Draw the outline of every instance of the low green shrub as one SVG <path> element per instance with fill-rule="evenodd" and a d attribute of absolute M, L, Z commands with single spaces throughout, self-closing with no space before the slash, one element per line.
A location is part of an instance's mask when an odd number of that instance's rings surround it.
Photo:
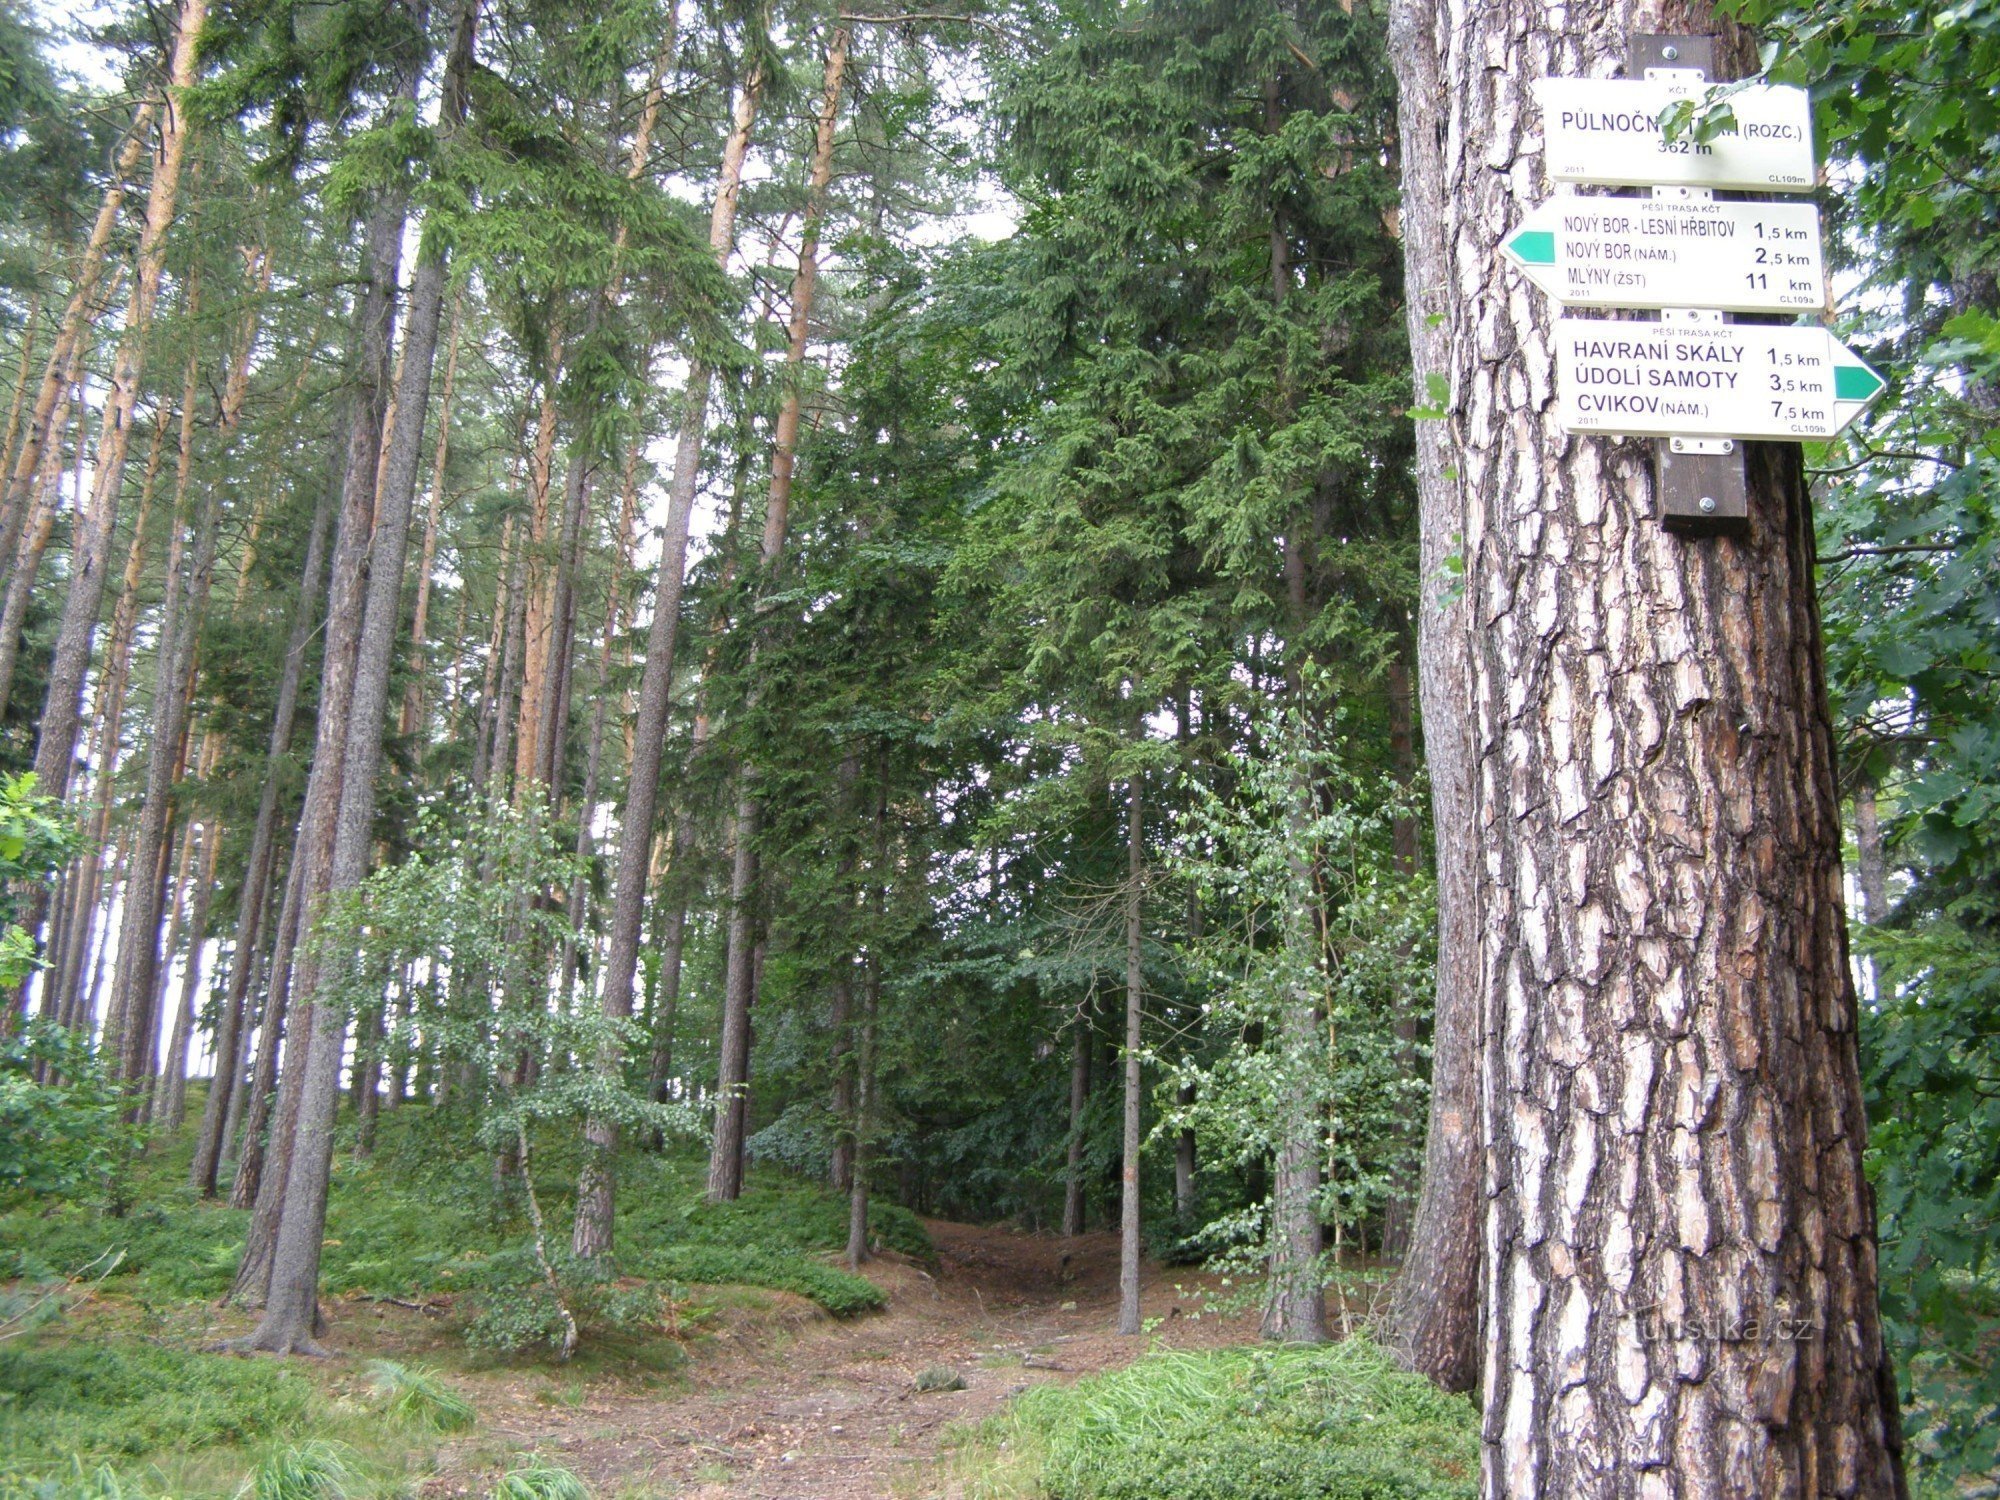
<path fill-rule="evenodd" d="M 679 1244 L 648 1252 L 638 1261 L 645 1274 L 658 1279 L 707 1284 L 735 1284 L 787 1291 L 809 1299 L 835 1318 L 845 1318 L 881 1309 L 886 1301 L 883 1291 L 864 1278 L 819 1264 L 800 1255 L 722 1244 Z"/>
<path fill-rule="evenodd" d="M 848 1200 L 825 1185 L 767 1169 L 753 1170 L 743 1195 L 734 1202 L 711 1204 L 704 1199 L 700 1162 L 684 1158 L 654 1158 L 639 1164 L 633 1174 L 643 1180 L 638 1190 L 620 1194 L 626 1205 L 618 1227 L 620 1245 L 698 1244 L 786 1249 L 809 1253 L 844 1251 L 848 1238 Z M 871 1201 L 869 1213 L 870 1237 L 877 1244 L 927 1263 L 935 1260 L 935 1248 L 918 1217 L 893 1202 Z M 667 1179 L 652 1189 L 642 1183 L 649 1171 Z"/>
<path fill-rule="evenodd" d="M 1041 1458 L 1040 1487 L 1050 1500 L 1470 1500 L 1477 1492 L 1479 1446 L 1475 1411 L 1467 1399 L 1443 1394 L 1422 1378 L 1405 1373 L 1363 1339 L 1328 1346 L 1154 1354 L 1120 1370 L 1063 1387 L 1041 1386 L 1022 1396 L 1009 1421 L 1029 1431 Z"/>
<path fill-rule="evenodd" d="M 172 1449 L 179 1452 L 258 1441 L 297 1430 L 315 1402 L 315 1388 L 303 1377 L 271 1363 L 194 1352 L 133 1341 L 119 1344 L 52 1343 L 0 1350 L 0 1470 L 37 1474 Z"/>

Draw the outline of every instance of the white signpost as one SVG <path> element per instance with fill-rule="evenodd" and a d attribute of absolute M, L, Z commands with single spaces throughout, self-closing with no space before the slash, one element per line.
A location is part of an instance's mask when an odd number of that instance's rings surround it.
<path fill-rule="evenodd" d="M 1810 204 L 1725 202 L 1570 196 L 1536 206 L 1503 245 L 1503 252 L 1553 299 L 1572 307 L 1702 308 L 1744 312 L 1812 311 L 1826 306 L 1827 289 L 1818 209 Z"/>
<path fill-rule="evenodd" d="M 1590 434 L 1825 440 L 1834 436 L 1883 389 L 1884 380 L 1823 328 L 1707 323 L 1643 324 L 1562 317 L 1555 324 L 1559 424 L 1567 431 Z"/>
<path fill-rule="evenodd" d="M 1735 122 L 1710 142 L 1667 138 L 1661 116 L 1676 103 L 1705 101 L 1712 86 L 1693 73 L 1635 79 L 1548 77 L 1535 85 L 1543 113 L 1545 163 L 1551 180 L 1616 186 L 1681 185 L 1729 189 L 1810 192 L 1815 184 L 1809 101 L 1804 89 L 1771 85 L 1744 86 L 1727 97 Z"/>

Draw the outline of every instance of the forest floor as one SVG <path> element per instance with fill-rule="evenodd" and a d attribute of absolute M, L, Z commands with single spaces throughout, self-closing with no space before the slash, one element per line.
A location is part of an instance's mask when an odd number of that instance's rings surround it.
<path fill-rule="evenodd" d="M 421 1493 L 436 1500 L 485 1493 L 493 1445 L 539 1453 L 582 1477 L 598 1497 L 683 1496 L 690 1500 L 886 1500 L 948 1493 L 936 1467 L 954 1428 L 994 1415 L 1028 1386 L 1119 1368 L 1152 1349 L 1220 1347 L 1255 1340 L 1255 1315 L 1203 1312 L 1199 1293 L 1213 1281 L 1185 1268 L 1143 1270 L 1142 1308 L 1150 1333 L 1132 1338 L 1113 1334 L 1118 1296 L 1118 1241 L 1109 1232 L 1063 1239 L 930 1220 L 938 1258 L 934 1270 L 889 1252 L 863 1268 L 889 1297 L 885 1311 L 848 1320 L 831 1320 L 804 1300 L 778 1294 L 758 1313 L 721 1321 L 672 1389 L 645 1389 L 602 1380 L 575 1388 L 566 1402 L 551 1403 L 546 1373 L 525 1379 L 500 1371 L 462 1378 L 482 1417 L 480 1438 L 447 1453 Z M 948 1370 L 963 1381 L 963 1389 L 919 1391 L 918 1376 Z"/>

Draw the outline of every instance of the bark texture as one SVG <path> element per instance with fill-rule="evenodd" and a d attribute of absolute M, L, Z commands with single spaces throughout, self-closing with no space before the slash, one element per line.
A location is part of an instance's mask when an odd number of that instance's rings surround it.
<path fill-rule="evenodd" d="M 1553 422 L 1552 308 L 1497 256 L 1498 242 L 1546 191 L 1532 79 L 1619 72 L 1631 32 L 1712 31 L 1713 16 L 1685 5 L 1590 3 L 1555 12 L 1536 0 L 1455 1 L 1406 17 L 1397 54 L 1427 51 L 1435 73 L 1404 79 L 1413 192 L 1404 223 L 1426 219 L 1443 265 L 1412 262 L 1412 285 L 1443 296 L 1437 347 L 1451 392 L 1442 429 L 1464 508 L 1473 764 L 1484 1134 L 1484 1486 L 1487 1496 L 1897 1496 L 1903 1494 L 1896 1409 L 1877 1316 L 1873 1206 L 1862 1172 L 1864 1125 L 1841 889 L 1839 812 L 1815 598 L 1811 517 L 1797 448 L 1750 445 L 1748 536 L 1690 541 L 1661 528 L 1646 444 L 1563 436 Z"/>

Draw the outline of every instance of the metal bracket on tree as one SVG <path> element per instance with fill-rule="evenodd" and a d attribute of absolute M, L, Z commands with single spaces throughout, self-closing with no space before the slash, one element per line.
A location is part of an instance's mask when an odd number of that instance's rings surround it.
<path fill-rule="evenodd" d="M 1748 502 L 1744 455 L 1734 439 L 1676 436 L 1653 440 L 1655 487 L 1663 527 L 1686 534 L 1707 535 L 1743 532 L 1748 526 Z M 1627 74 L 1642 78 L 1674 73 L 1694 73 L 1705 81 L 1714 79 L 1715 40 L 1712 36 L 1639 34 L 1630 37 Z M 1707 189 L 1682 188 L 1652 189 L 1652 196 L 1686 200 L 1713 196 Z M 1677 317 L 1684 321 L 1723 322 L 1721 312 L 1681 312 Z M 1675 320 L 1676 314 L 1661 312 L 1662 322 Z"/>

